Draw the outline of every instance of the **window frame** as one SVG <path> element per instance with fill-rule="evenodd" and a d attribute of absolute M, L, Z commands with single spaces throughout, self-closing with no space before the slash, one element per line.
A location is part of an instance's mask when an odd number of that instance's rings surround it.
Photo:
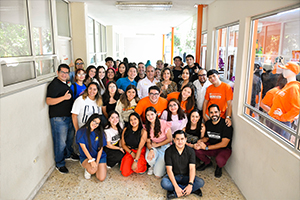
<path fill-rule="evenodd" d="M 268 17 L 284 12 L 295 9 L 300 8 L 300 4 L 295 4 L 297 5 L 290 6 L 262 14 L 251 17 L 249 23 L 250 28 L 249 29 L 249 37 L 247 63 L 247 67 L 245 76 L 246 76 L 244 87 L 245 94 L 243 100 L 242 116 L 246 117 L 253 124 L 257 127 L 263 129 L 265 133 L 266 133 L 282 145 L 283 145 L 290 150 L 300 156 L 300 119 L 298 121 L 297 130 L 293 130 L 293 129 L 284 125 L 258 109 L 252 106 L 247 103 L 248 99 L 249 86 L 251 82 L 249 74 L 252 73 L 251 70 L 252 51 L 254 32 L 253 26 L 254 21 L 259 19 Z M 246 113 L 246 108 L 256 113 L 265 120 L 267 120 L 284 130 L 295 137 L 295 143 L 294 145 L 284 139 L 278 134 L 264 124 L 252 117 Z M 280 46 L 279 48 L 278 54 L 281 54 Z M 281 34 L 285 31 L 281 29 Z M 298 116 L 300 117 L 300 111 Z"/>

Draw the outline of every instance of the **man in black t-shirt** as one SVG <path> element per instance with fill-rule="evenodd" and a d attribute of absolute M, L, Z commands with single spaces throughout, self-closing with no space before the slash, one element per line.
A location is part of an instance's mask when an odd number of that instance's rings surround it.
<path fill-rule="evenodd" d="M 215 172 L 215 177 L 220 178 L 222 175 L 222 168 L 226 163 L 230 156 L 232 151 L 231 148 L 231 143 L 233 132 L 232 126 L 228 127 L 226 124 L 224 119 L 220 117 L 220 110 L 217 104 L 211 104 L 208 109 L 210 119 L 205 124 L 206 128 L 206 132 L 204 138 L 200 139 L 197 143 L 195 149 L 196 156 L 203 162 L 196 170 L 202 171 L 208 167 L 213 165 L 209 157 L 215 157 L 217 165 Z"/>
<path fill-rule="evenodd" d="M 200 189 L 204 185 L 204 181 L 200 178 L 195 175 L 195 155 L 194 150 L 186 145 L 187 136 L 185 132 L 181 130 L 177 130 L 173 135 L 174 144 L 169 147 L 165 152 L 165 162 L 166 166 L 167 174 L 161 181 L 161 185 L 163 189 L 167 190 L 167 199 L 170 199 L 183 196 L 186 196 L 192 193 L 202 197 L 202 193 Z"/>
<path fill-rule="evenodd" d="M 203 69 L 199 66 L 199 64 L 194 62 L 194 56 L 193 56 L 189 54 L 189 55 L 186 56 L 186 59 L 187 66 L 184 66 L 187 67 L 188 65 L 188 68 L 190 72 L 190 81 L 193 82 L 198 79 L 198 73 L 199 69 Z"/>
<path fill-rule="evenodd" d="M 70 69 L 68 65 L 64 64 L 60 64 L 57 71 L 58 77 L 54 78 L 47 88 L 47 93 L 46 102 L 49 106 L 49 114 L 54 147 L 54 153 L 56 165 L 57 170 L 62 173 L 68 173 L 68 170 L 65 166 L 65 159 L 70 158 L 74 160 L 79 160 L 79 157 L 73 153 L 73 149 L 72 147 L 74 136 L 74 130 L 71 115 L 71 111 L 73 103 L 72 92 L 66 82 L 69 77 L 69 73 Z"/>

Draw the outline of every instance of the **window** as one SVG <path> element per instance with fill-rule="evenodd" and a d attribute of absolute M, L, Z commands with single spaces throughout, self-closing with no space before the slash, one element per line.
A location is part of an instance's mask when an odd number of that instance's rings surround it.
<path fill-rule="evenodd" d="M 200 53 L 201 54 L 200 59 L 200 63 L 199 63 L 202 68 L 206 68 L 206 64 L 207 52 L 207 33 L 203 33 L 201 38 L 201 42 Z"/>
<path fill-rule="evenodd" d="M 57 57 L 54 52 L 52 19 L 51 0 L 41 0 L 37 1 L 31 0 L 23 0 L 21 1 L 1 1 L 0 18 L 0 66 L 0 75 L 2 80 L 0 83 L 0 89 L 1 93 L 13 91 L 25 87 L 30 86 L 40 80 L 54 75 Z"/>
<path fill-rule="evenodd" d="M 269 15 L 265 17 L 261 17 L 253 18 L 252 22 L 251 39 L 251 47 L 249 53 L 248 75 L 247 94 L 244 106 L 244 114 L 264 127 L 273 135 L 288 146 L 299 150 L 299 111 L 300 97 L 297 88 L 296 73 L 292 74 L 290 70 L 284 70 L 278 67 L 278 65 L 284 65 L 291 61 L 299 62 L 300 44 L 300 8 L 294 8 L 283 11 L 279 11 L 274 14 Z M 291 74 L 292 78 L 286 79 Z M 293 88 L 293 94 L 289 93 Z"/>
<path fill-rule="evenodd" d="M 215 49 L 214 58 L 215 58 L 214 63 L 215 68 L 218 70 L 221 77 L 230 81 L 234 82 L 235 80 L 236 59 L 237 51 L 238 33 L 239 25 L 234 24 L 234 25 L 227 26 L 220 28 L 219 27 L 216 31 Z"/>
<path fill-rule="evenodd" d="M 58 35 L 61 36 L 69 37 L 71 36 L 70 33 L 69 14 L 69 10 L 68 3 L 62 0 L 56 0 L 56 9 L 57 23 Z"/>

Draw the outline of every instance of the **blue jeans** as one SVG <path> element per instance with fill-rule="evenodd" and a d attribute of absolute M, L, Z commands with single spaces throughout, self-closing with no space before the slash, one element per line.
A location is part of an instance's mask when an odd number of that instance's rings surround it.
<path fill-rule="evenodd" d="M 70 157 L 73 152 L 72 143 L 73 145 L 74 133 L 74 128 L 72 122 L 72 118 L 70 117 L 52 117 L 54 118 L 50 118 L 51 128 L 53 140 L 54 148 L 54 154 L 55 158 L 56 166 L 59 167 L 65 166 L 65 158 L 66 158 Z"/>
<path fill-rule="evenodd" d="M 161 177 L 166 174 L 165 173 L 166 170 L 165 163 L 164 159 L 165 151 L 170 145 L 169 142 L 168 144 L 158 147 L 153 147 L 154 155 L 155 155 L 153 159 L 150 162 L 147 158 L 147 157 L 149 153 L 149 149 L 147 148 L 145 157 L 147 162 L 150 166 L 151 167 L 153 167 L 155 177 L 156 176 Z"/>
<path fill-rule="evenodd" d="M 162 188 L 168 191 L 173 191 L 176 196 L 177 196 L 175 189 L 173 185 L 168 176 L 169 175 L 167 175 L 162 178 L 161 183 Z M 177 175 L 176 174 L 175 179 L 178 185 L 181 189 L 183 189 L 188 185 L 189 181 L 189 176 L 181 175 Z M 193 192 L 199 189 L 204 186 L 204 180 L 196 176 L 195 177 L 193 185 L 192 192 Z"/>
<path fill-rule="evenodd" d="M 267 120 L 266 121 L 266 125 L 274 131 L 278 133 L 278 134 L 282 136 L 288 140 L 290 140 L 291 135 L 289 135 L 291 134 L 282 129 L 278 126 L 277 126 L 271 122 Z M 277 121 L 289 127 L 291 127 L 291 122 L 285 122 Z"/>

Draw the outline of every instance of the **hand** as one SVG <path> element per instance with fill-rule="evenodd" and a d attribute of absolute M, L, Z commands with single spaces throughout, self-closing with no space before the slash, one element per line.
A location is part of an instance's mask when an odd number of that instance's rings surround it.
<path fill-rule="evenodd" d="M 137 168 L 137 162 L 134 161 L 131 167 L 131 168 L 134 172 Z"/>
<path fill-rule="evenodd" d="M 176 188 L 175 186 L 175 191 L 177 195 L 178 198 L 184 195 L 184 190 L 182 190 L 178 185 Z"/>
<path fill-rule="evenodd" d="M 64 100 L 69 100 L 72 96 L 69 92 L 69 91 L 68 89 L 64 96 Z"/>
<path fill-rule="evenodd" d="M 185 197 L 186 196 L 189 195 L 192 191 L 193 186 L 189 184 L 185 187 L 184 192 Z"/>
<path fill-rule="evenodd" d="M 226 118 L 225 121 L 226 125 L 229 127 L 232 125 L 231 120 L 230 118 Z"/>
<path fill-rule="evenodd" d="M 148 154 L 147 159 L 150 161 L 154 158 L 155 154 L 153 150 L 150 150 Z"/>
<path fill-rule="evenodd" d="M 200 149 L 204 149 L 203 150 L 206 148 L 206 144 L 202 142 L 198 145 L 200 145 Z"/>
<path fill-rule="evenodd" d="M 118 89 L 118 91 L 121 95 L 122 94 L 125 92 L 121 89 Z"/>
<path fill-rule="evenodd" d="M 201 148 L 200 144 L 196 143 L 195 145 L 194 143 L 194 149 L 197 150 L 201 149 Z"/>
<path fill-rule="evenodd" d="M 74 64 L 72 60 L 71 61 L 69 65 L 70 68 L 75 66 L 74 65 Z"/>
<path fill-rule="evenodd" d="M 121 148 L 119 150 L 123 153 L 125 153 L 123 148 L 119 147 Z"/>
<path fill-rule="evenodd" d="M 97 163 L 94 161 L 90 163 L 92 167 L 93 168 L 97 168 Z"/>
<path fill-rule="evenodd" d="M 130 153 L 133 159 L 135 159 L 136 155 L 134 152 L 132 152 Z"/>
<path fill-rule="evenodd" d="M 197 75 L 199 71 L 199 68 L 197 66 L 194 71 Z"/>

